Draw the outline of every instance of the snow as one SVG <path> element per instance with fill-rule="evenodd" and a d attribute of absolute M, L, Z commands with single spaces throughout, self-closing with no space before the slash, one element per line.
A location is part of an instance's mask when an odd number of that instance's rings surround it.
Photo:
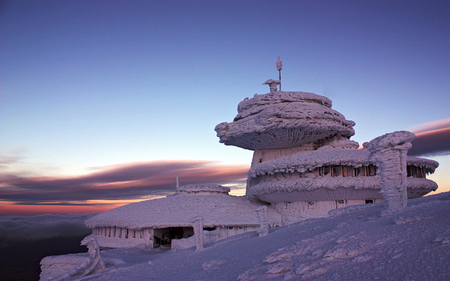
<path fill-rule="evenodd" d="M 186 185 L 178 187 L 177 190 L 178 193 L 195 194 L 211 194 L 222 193 L 227 194 L 230 192 L 230 188 L 215 184 L 194 184 L 192 185 Z"/>
<path fill-rule="evenodd" d="M 106 270 L 81 278 L 81 280 L 271 280 L 440 280 L 450 280 L 450 215 L 450 193 L 443 193 L 411 200 L 405 210 L 386 216 L 381 216 L 385 204 L 369 204 L 334 210 L 329 218 L 311 219 L 284 227 L 272 228 L 267 236 L 260 237 L 256 231 L 234 236 L 213 244 L 206 244 L 202 251 L 195 251 L 195 247 L 183 250 L 168 250 L 141 248 L 105 250 L 100 252 L 106 266 Z M 72 260 L 76 257 L 88 257 L 87 253 L 72 255 L 60 256 L 59 260 L 63 259 Z"/>
<path fill-rule="evenodd" d="M 322 147 L 314 151 L 307 151 L 293 154 L 260 163 L 254 166 L 249 170 L 248 174 L 250 177 L 254 177 L 267 174 L 272 175 L 279 172 L 291 173 L 295 171 L 302 173 L 320 167 L 330 165 L 341 165 L 357 167 L 370 164 L 375 164 L 375 161 L 371 161 L 370 158 L 371 152 L 367 149 L 345 149 L 326 147 Z M 416 166 L 428 168 L 428 173 L 433 173 L 438 166 L 438 162 L 428 159 L 407 156 L 406 160 L 408 165 L 414 164 Z"/>
<path fill-rule="evenodd" d="M 259 219 L 255 210 L 260 204 L 255 204 L 242 197 L 232 196 L 224 194 L 208 195 L 189 194 L 191 195 L 176 194 L 165 198 L 144 201 L 127 205 L 101 213 L 87 220 L 85 224 L 90 228 L 108 226 L 113 226 L 132 229 L 142 229 L 148 227 L 159 228 L 183 226 L 191 226 L 193 219 L 200 216 L 204 218 L 204 227 L 212 227 L 218 225 L 226 226 L 247 225 L 259 226 Z"/>
<path fill-rule="evenodd" d="M 329 166 L 345 166 L 355 168 L 372 164 L 382 168 L 385 163 L 392 163 L 391 167 L 387 169 L 388 173 L 385 178 L 390 177 L 389 170 L 397 174 L 400 167 L 400 162 L 393 162 L 388 159 L 396 159 L 395 156 L 389 156 L 389 152 L 394 154 L 396 150 L 369 149 L 340 148 L 335 145 L 327 145 L 313 151 L 304 151 L 254 164 L 248 172 L 249 180 L 248 195 L 269 203 L 300 201 L 333 200 L 375 198 L 382 198 L 378 192 L 382 189 L 381 174 L 384 170 L 380 168 L 380 175 L 355 177 L 355 176 L 344 177 L 320 176 L 314 170 L 320 167 Z M 423 178 L 417 178 L 410 177 L 403 181 L 407 187 L 411 197 L 418 197 L 413 194 L 424 194 L 437 189 L 436 182 Z M 426 173 L 433 173 L 438 165 L 436 161 L 408 156 L 404 155 L 405 165 L 412 165 L 425 168 Z M 395 186 L 389 183 L 384 183 L 388 186 Z M 347 142 L 337 141 L 342 145 Z M 393 135 L 387 133 L 388 137 Z M 409 136 L 410 132 L 405 132 Z M 417 193 L 412 193 L 413 189 Z"/>
<path fill-rule="evenodd" d="M 436 161 L 429 159 L 407 156 L 407 164 L 410 165 L 414 164 L 414 165 L 419 167 L 423 167 L 427 169 L 427 173 L 434 173 L 435 169 L 439 166 L 439 163 Z"/>
<path fill-rule="evenodd" d="M 262 95 L 257 95 L 253 98 L 242 101 L 238 107 L 238 114 L 232 123 L 220 123 L 215 129 L 222 144 L 232 145 L 251 150 L 260 149 L 289 148 L 303 145 L 307 143 L 321 141 L 336 135 L 347 137 L 354 135 L 353 127 L 355 123 L 346 119 L 341 113 L 331 109 L 331 102 L 328 98 L 311 93 L 279 91 Z"/>
<path fill-rule="evenodd" d="M 425 178 L 426 174 L 434 172 L 439 163 L 429 160 L 406 156 L 415 134 L 405 131 L 399 131 L 383 135 L 364 144 L 362 149 L 358 149 L 358 143 L 350 140 L 355 123 L 331 108 L 331 99 L 310 93 L 276 91 L 279 81 L 267 80 L 272 92 L 242 101 L 238 107 L 238 114 L 232 123 L 220 123 L 215 129 L 222 143 L 256 151 L 248 174 L 247 197 L 228 196 L 229 188 L 214 184 L 199 184 L 180 187 L 177 177 L 177 193 L 164 198 L 135 203 L 108 211 L 86 220 L 85 225 L 94 230 L 87 238 L 91 243 L 91 257 L 61 277 L 57 276 L 58 270 L 51 271 L 54 264 L 63 263 L 65 257 L 44 259 L 42 263 L 43 280 L 78 275 L 83 280 L 212 280 L 265 280 L 310 279 L 321 280 L 392 279 L 443 280 L 450 275 L 445 269 L 450 265 L 448 247 L 450 234 L 446 212 L 450 207 L 450 195 L 430 197 L 413 201 L 407 206 L 408 199 L 422 196 L 437 188 L 434 182 Z M 169 241 L 172 251 L 164 252 L 150 248 L 154 245 L 165 247 Z M 181 234 L 170 238 L 170 226 L 179 228 Z M 230 235 L 218 236 L 226 229 L 234 229 Z M 123 248 L 98 252 L 100 247 Z M 136 257 L 137 248 L 142 250 L 144 257 Z M 73 256 L 68 256 L 68 263 L 73 263 Z M 378 204 L 359 205 L 365 202 Z M 286 227 L 268 228 L 282 225 Z"/>
<path fill-rule="evenodd" d="M 363 144 L 365 148 L 372 152 L 371 157 L 378 167 L 380 176 L 381 191 L 387 203 L 387 208 L 384 213 L 397 212 L 405 208 L 407 204 L 407 152 L 412 146 L 411 142 L 415 136 L 413 133 L 405 131 L 396 131 L 398 132 L 389 133 L 376 138 L 367 143 Z"/>
<path fill-rule="evenodd" d="M 303 173 L 309 170 L 311 171 L 317 167 L 320 167 L 328 165 L 343 165 L 357 167 L 370 164 L 369 159 L 370 153 L 368 150 L 346 149 L 322 149 L 324 150 L 306 151 L 286 156 L 263 162 L 253 166 L 248 173 L 249 177 L 254 177 L 267 174 L 272 175 L 281 172 L 287 173 L 298 172 Z"/>

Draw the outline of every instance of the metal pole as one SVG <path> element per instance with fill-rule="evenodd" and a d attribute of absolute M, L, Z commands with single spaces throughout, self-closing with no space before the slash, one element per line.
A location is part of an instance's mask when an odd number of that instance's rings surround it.
<path fill-rule="evenodd" d="M 278 56 L 276 64 L 277 69 L 279 72 L 279 80 L 280 82 L 279 87 L 280 92 L 281 90 L 281 75 L 282 65 L 282 61 L 280 61 L 280 57 Z"/>

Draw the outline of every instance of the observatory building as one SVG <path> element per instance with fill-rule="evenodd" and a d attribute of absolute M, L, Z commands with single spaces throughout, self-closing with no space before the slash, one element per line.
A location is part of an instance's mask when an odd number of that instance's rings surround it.
<path fill-rule="evenodd" d="M 354 123 L 332 108 L 332 101 L 326 97 L 306 92 L 281 91 L 281 73 L 278 80 L 268 80 L 264 83 L 270 86 L 270 93 L 244 99 L 238 106 L 238 114 L 231 123 L 219 123 L 215 129 L 221 143 L 254 151 L 248 178 L 245 198 L 228 195 L 229 188 L 211 184 L 179 186 L 175 194 L 164 198 L 140 202 L 117 208 L 100 214 L 86 221 L 86 225 L 93 230 L 92 237 L 96 238 L 101 248 L 131 247 L 143 244 L 152 247 L 188 247 L 196 245 L 193 236 L 202 237 L 202 242 L 213 242 L 233 235 L 256 230 L 261 231 L 262 224 L 272 227 L 290 224 L 310 218 L 326 217 L 331 210 L 353 205 L 386 202 L 389 211 L 395 211 L 406 207 L 407 198 L 419 197 L 437 189 L 437 184 L 425 177 L 435 171 L 438 165 L 436 161 L 406 156 L 415 134 L 404 131 L 389 133 L 364 144 L 361 148 L 358 143 L 349 139 L 355 134 Z M 281 72 L 281 61 L 277 61 L 277 69 Z"/>
<path fill-rule="evenodd" d="M 436 183 L 425 178 L 427 174 L 433 173 L 438 165 L 436 161 L 406 156 L 406 152 L 410 147 L 414 134 L 404 131 L 387 134 L 367 143 L 360 149 L 358 143 L 349 139 L 354 135 L 354 122 L 346 119 L 342 114 L 332 109 L 332 102 L 326 97 L 306 92 L 271 91 L 270 93 L 243 100 L 238 107 L 238 113 L 233 122 L 218 124 L 215 129 L 222 143 L 254 151 L 251 167 L 248 173 L 248 177 L 246 194 L 250 200 L 258 200 L 270 204 L 282 217 L 281 225 L 287 224 L 313 217 L 325 217 L 331 210 L 352 205 L 380 202 L 384 202 L 387 194 L 382 194 L 383 179 L 397 177 L 402 183 L 385 183 L 393 185 L 406 185 L 408 199 L 419 197 L 437 189 Z"/>

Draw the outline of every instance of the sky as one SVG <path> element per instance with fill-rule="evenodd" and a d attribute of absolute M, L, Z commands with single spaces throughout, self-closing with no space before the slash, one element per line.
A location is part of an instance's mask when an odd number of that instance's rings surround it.
<path fill-rule="evenodd" d="M 167 195 L 175 190 L 175 177 L 179 174 L 181 184 L 212 182 L 230 186 L 235 194 L 241 193 L 252 156 L 251 151 L 220 144 L 213 127 L 222 122 L 231 122 L 237 113 L 237 103 L 248 97 L 269 92 L 262 82 L 279 77 L 274 63 L 279 55 L 283 62 L 282 90 L 311 92 L 331 98 L 334 109 L 356 123 L 354 140 L 361 144 L 386 133 L 401 130 L 417 132 L 417 155 L 427 155 L 441 164 L 431 178 L 439 184 L 439 192 L 450 191 L 450 115 L 448 111 L 450 98 L 450 1 L 444 1 L 184 1 L 1 1 L 0 8 L 0 215 L 22 215 L 52 213 L 99 212 L 128 203 Z"/>

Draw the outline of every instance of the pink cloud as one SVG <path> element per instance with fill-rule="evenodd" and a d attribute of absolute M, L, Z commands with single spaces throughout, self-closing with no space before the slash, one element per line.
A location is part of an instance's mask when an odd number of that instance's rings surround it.
<path fill-rule="evenodd" d="M 446 155 L 450 154 L 450 119 L 445 119 L 422 125 L 417 126 L 416 137 L 412 143 L 413 147 L 409 150 L 408 155 L 415 156 L 429 156 Z"/>
<path fill-rule="evenodd" d="M 428 132 L 441 129 L 450 128 L 450 118 L 448 118 L 446 119 L 438 120 L 431 122 L 423 124 L 418 125 L 411 128 L 411 131 L 416 134 L 427 132 Z"/>
<path fill-rule="evenodd" d="M 236 166 L 214 165 L 214 163 L 203 161 L 160 161 L 156 162 L 147 162 L 123 164 L 106 167 L 103 170 L 86 175 L 75 177 L 29 177 L 11 174 L 0 175 L 0 199 L 26 205 L 53 204 L 69 205 L 69 202 L 84 202 L 88 200 L 112 200 L 137 199 L 152 195 L 166 195 L 175 191 L 175 179 L 178 174 L 182 184 L 207 183 L 214 183 L 223 184 L 240 182 L 244 184 L 249 167 L 245 165 Z"/>

